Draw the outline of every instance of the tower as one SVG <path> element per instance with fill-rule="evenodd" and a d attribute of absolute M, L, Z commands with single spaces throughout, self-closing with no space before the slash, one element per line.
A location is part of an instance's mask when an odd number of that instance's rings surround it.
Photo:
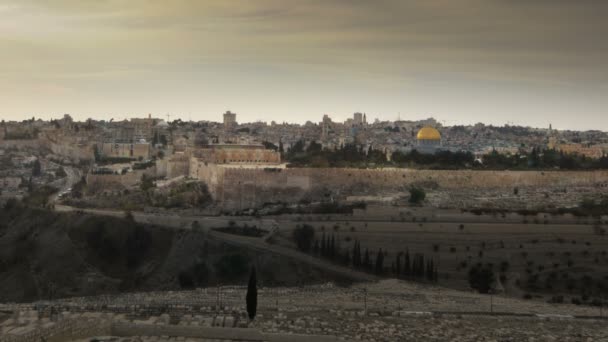
<path fill-rule="evenodd" d="M 223 114 L 223 120 L 224 128 L 231 128 L 237 125 L 236 118 L 236 113 L 232 113 L 231 111 L 227 111 L 227 112 Z"/>

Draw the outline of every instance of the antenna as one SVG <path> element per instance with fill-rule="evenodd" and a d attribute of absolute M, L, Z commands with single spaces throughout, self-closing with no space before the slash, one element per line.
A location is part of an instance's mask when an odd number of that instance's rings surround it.
<path fill-rule="evenodd" d="M 171 122 L 170 121 L 170 117 L 172 116 L 168 113 L 166 114 L 167 118 L 167 123 Z"/>

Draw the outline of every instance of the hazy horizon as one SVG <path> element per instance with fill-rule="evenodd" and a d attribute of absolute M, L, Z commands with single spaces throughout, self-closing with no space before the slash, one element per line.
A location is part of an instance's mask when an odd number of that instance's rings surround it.
<path fill-rule="evenodd" d="M 0 119 L 58 118 L 69 112 L 76 120 L 144 117 L 151 113 L 160 119 L 171 113 L 171 119 L 221 121 L 221 114 L 227 110 L 238 113 L 238 121 L 319 122 L 325 113 L 340 122 L 358 111 L 367 113 L 369 120 L 416 120 L 431 117 L 446 125 L 483 123 L 497 125 L 507 124 L 577 130 L 608 130 L 607 110 L 608 104 L 608 2 L 597 0 L 551 0 L 381 1 L 375 2 L 335 0 L 289 4 L 281 0 L 216 2 L 187 0 L 82 1 L 62 0 L 47 2 L 28 0 L 0 1 Z"/>

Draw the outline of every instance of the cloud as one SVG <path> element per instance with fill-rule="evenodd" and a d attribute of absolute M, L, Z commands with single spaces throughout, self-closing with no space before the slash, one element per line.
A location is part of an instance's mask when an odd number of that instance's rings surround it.
<path fill-rule="evenodd" d="M 213 75 L 217 87 L 230 87 L 219 75 L 230 74 L 231 81 L 238 82 L 238 70 L 248 70 L 241 77 L 263 77 L 263 69 L 274 82 L 292 82 L 304 77 L 324 79 L 332 75 L 354 82 L 368 82 L 441 84 L 434 89 L 439 95 L 462 82 L 478 83 L 480 88 L 492 82 L 528 89 L 538 88 L 549 89 L 580 88 L 605 89 L 608 82 L 608 44 L 605 37 L 608 32 L 608 0 L 424 0 L 412 1 L 390 0 L 315 0 L 292 2 L 281 0 L 242 0 L 220 1 L 188 0 L 57 0 L 51 1 L 9 0 L 0 5 L 0 81 L 25 83 L 43 80 L 51 85 L 61 81 L 69 89 L 88 83 L 98 84 L 99 90 L 119 82 L 146 82 L 163 78 L 184 77 L 191 87 L 199 87 L 208 75 Z M 336 98 L 342 98 L 341 89 L 336 89 Z"/>

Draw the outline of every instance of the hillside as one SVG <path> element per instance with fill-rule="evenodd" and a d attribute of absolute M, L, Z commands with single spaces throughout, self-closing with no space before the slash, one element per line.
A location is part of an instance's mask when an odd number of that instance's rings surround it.
<path fill-rule="evenodd" d="M 331 275 L 322 274 L 319 270 L 287 259 L 228 245 L 213 239 L 200 232 L 173 230 L 151 225 L 135 223 L 132 219 L 101 217 L 79 213 L 60 213 L 17 206 L 0 210 L 0 302 L 25 301 L 73 296 L 84 296 L 128 291 L 171 290 L 221 284 L 245 284 L 251 263 L 256 263 L 260 282 L 267 285 L 295 285 L 331 280 Z"/>

